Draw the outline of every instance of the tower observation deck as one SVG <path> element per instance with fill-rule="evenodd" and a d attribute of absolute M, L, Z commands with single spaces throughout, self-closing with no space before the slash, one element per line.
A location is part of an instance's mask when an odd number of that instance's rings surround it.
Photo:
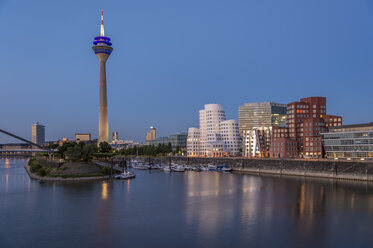
<path fill-rule="evenodd" d="M 109 142 L 108 114 L 107 105 L 107 93 L 106 70 L 106 62 L 113 50 L 111 39 L 104 34 L 103 11 L 101 11 L 101 31 L 99 36 L 95 37 L 92 48 L 98 59 L 100 63 L 100 85 L 99 108 L 99 130 L 98 145 L 102 142 Z"/>

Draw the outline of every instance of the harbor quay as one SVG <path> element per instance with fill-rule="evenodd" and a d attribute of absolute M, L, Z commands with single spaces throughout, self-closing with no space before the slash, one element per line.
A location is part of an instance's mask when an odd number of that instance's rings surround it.
<path fill-rule="evenodd" d="M 320 159 L 321 160 L 289 159 L 257 159 L 243 158 L 199 157 L 191 157 L 169 156 L 171 157 L 159 158 L 152 158 L 142 157 L 142 161 L 150 161 L 154 163 L 159 163 L 163 165 L 168 164 L 180 164 L 192 166 L 197 165 L 202 165 L 206 166 L 210 164 L 219 165 L 225 165 L 228 167 L 232 168 L 233 172 L 253 174 L 259 175 L 262 174 L 268 174 L 294 176 L 301 177 L 311 177 L 337 179 L 367 181 L 373 181 L 373 161 L 344 161 Z"/>

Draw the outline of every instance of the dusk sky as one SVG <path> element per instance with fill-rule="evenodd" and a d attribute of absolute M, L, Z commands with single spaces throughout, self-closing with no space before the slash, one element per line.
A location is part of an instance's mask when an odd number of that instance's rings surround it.
<path fill-rule="evenodd" d="M 344 124 L 373 122 L 373 1 L 367 0 L 196 0 L 77 1 L 0 0 L 0 29 L 1 35 L 0 86 L 0 128 L 31 139 L 31 124 L 38 121 L 46 126 L 46 140 L 56 140 L 65 137 L 72 139 L 77 132 L 91 133 L 94 139 L 98 136 L 99 63 L 91 48 L 94 37 L 100 32 L 100 9 L 104 10 L 105 34 L 112 39 L 114 50 L 107 63 L 109 132 L 118 131 L 120 139 L 132 139 L 143 142 L 150 126 L 156 126 L 159 137 L 179 132 L 187 132 L 188 127 L 198 126 L 198 112 L 206 103 L 219 103 L 223 105 L 228 118 L 238 119 L 238 106 L 248 102 L 269 101 L 287 103 L 309 96 L 327 96 L 327 113 L 344 116 Z M 0 134 L 0 143 L 7 143 L 7 138 Z"/>

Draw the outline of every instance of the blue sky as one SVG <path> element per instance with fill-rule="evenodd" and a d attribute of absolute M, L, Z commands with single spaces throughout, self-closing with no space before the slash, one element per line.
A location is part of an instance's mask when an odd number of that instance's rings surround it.
<path fill-rule="evenodd" d="M 109 119 L 110 132 L 119 131 L 120 138 L 143 141 L 149 126 L 154 125 L 161 136 L 187 130 L 191 126 L 198 126 L 198 111 L 207 103 L 222 103 L 229 118 L 237 118 L 237 107 L 246 102 L 271 101 L 285 103 L 309 96 L 327 96 L 327 113 L 343 115 L 345 124 L 369 122 L 373 120 L 373 2 L 369 0 L 259 0 L 179 0 L 76 1 L 0 0 L 1 59 L 0 64 L 0 127 L 27 138 L 31 137 L 31 126 L 36 120 L 46 125 L 46 134 L 48 141 L 65 137 L 72 138 L 75 132 L 89 132 L 97 138 L 98 121 L 99 64 L 91 49 L 93 39 L 99 32 L 100 17 L 99 10 L 104 9 L 106 35 L 112 38 L 114 50 L 107 64 Z"/>

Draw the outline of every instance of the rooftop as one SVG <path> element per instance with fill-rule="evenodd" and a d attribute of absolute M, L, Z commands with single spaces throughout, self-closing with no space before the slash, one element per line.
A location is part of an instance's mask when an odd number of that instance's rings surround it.
<path fill-rule="evenodd" d="M 333 130 L 348 128 L 352 128 L 367 127 L 373 127 L 373 122 L 371 122 L 369 123 L 357 124 L 345 125 L 333 127 L 328 128 L 332 131 Z"/>

